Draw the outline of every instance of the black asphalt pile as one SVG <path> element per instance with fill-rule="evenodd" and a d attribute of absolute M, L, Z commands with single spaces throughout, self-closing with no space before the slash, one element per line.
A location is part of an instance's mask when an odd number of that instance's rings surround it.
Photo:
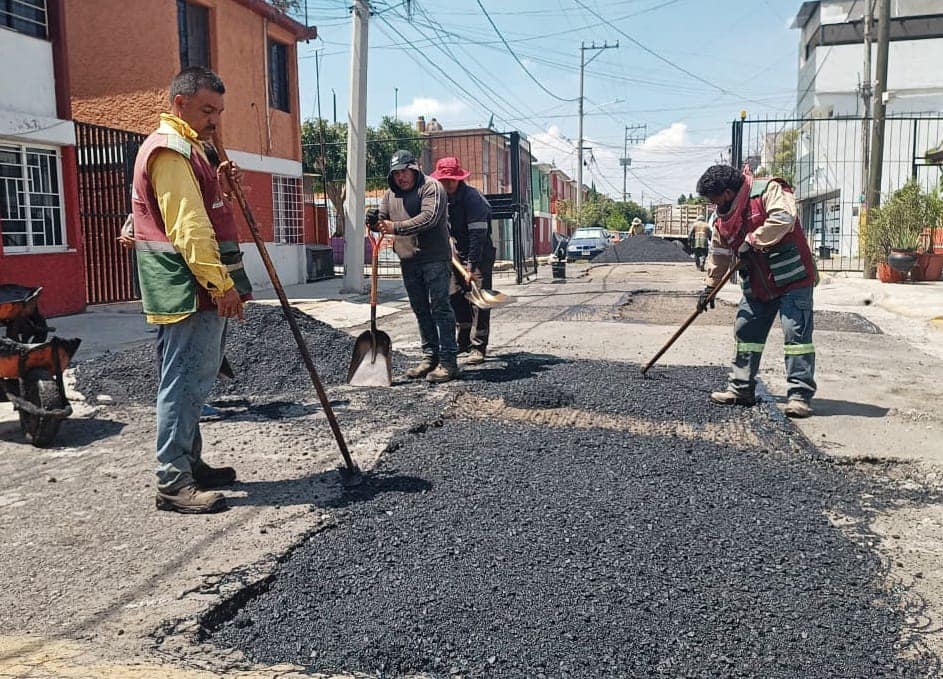
<path fill-rule="evenodd" d="M 618 242 L 610 244 L 604 251 L 592 259 L 592 263 L 627 263 L 690 262 L 690 257 L 677 245 L 669 241 L 646 234 L 630 236 Z"/>
<path fill-rule="evenodd" d="M 245 320 L 230 322 L 227 335 L 226 356 L 236 376 L 234 380 L 219 379 L 210 397 L 244 396 L 309 396 L 313 393 L 311 381 L 287 322 L 280 307 L 267 305 L 249 305 Z M 88 398 L 107 395 L 122 403 L 151 403 L 155 402 L 158 376 L 156 356 L 153 343 L 121 352 L 115 352 L 81 363 L 76 369 L 76 389 Z M 352 336 L 293 308 L 294 316 L 315 362 L 320 377 L 325 384 L 340 384 L 345 382 L 354 343 Z M 393 355 L 394 375 L 406 368 L 406 358 L 397 351 Z"/>
<path fill-rule="evenodd" d="M 908 645 L 902 593 L 885 585 L 881 559 L 867 543 L 870 512 L 930 501 L 926 492 L 883 486 L 855 468 L 831 464 L 802 442 L 772 408 L 737 409 L 709 408 L 703 391 L 724 379 L 722 371 L 675 367 L 644 380 L 635 366 L 602 362 L 561 362 L 539 356 L 521 367 L 522 356 L 509 375 L 484 375 L 460 385 L 478 396 L 525 395 L 522 385 L 532 385 L 535 405 L 543 405 L 555 386 L 566 387 L 571 407 L 627 413 L 658 422 L 681 419 L 694 432 L 710 426 L 757 436 L 763 447 L 713 443 L 680 435 L 640 435 L 603 428 L 538 426 L 525 419 L 442 417 L 397 436 L 368 482 L 334 507 L 336 525 L 304 542 L 281 566 L 269 588 L 210 633 L 215 644 L 242 649 L 253 662 L 293 662 L 326 673 L 359 671 L 383 678 L 423 672 L 436 677 L 896 677 L 935 676 L 939 663 Z M 827 520 L 829 510 L 851 518 L 845 532 Z"/>

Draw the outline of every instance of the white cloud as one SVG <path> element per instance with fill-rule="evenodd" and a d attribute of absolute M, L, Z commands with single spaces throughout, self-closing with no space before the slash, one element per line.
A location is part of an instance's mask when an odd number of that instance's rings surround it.
<path fill-rule="evenodd" d="M 440 123 L 443 116 L 457 115 L 467 111 L 467 104 L 456 98 L 445 100 L 440 100 L 435 98 L 415 97 L 411 103 L 399 109 L 398 113 L 401 118 L 408 119 L 415 118 L 421 115 L 425 117 L 427 121 L 433 117 L 439 118 Z"/>
<path fill-rule="evenodd" d="M 656 152 L 663 149 L 674 148 L 685 146 L 688 142 L 687 125 L 681 122 L 672 123 L 668 128 L 660 130 L 645 140 L 639 147 L 641 150 L 649 150 Z"/>
<path fill-rule="evenodd" d="M 572 177 L 575 176 L 576 158 L 575 142 L 571 141 L 563 135 L 559 127 L 552 124 L 546 131 L 528 136 L 532 154 L 539 162 L 552 163 Z"/>

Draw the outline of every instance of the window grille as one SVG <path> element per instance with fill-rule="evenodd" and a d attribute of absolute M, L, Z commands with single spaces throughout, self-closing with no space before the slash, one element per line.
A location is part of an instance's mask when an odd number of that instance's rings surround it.
<path fill-rule="evenodd" d="M 269 75 L 269 103 L 271 107 L 286 112 L 290 112 L 290 99 L 288 79 L 288 46 L 275 41 L 269 40 L 269 49 L 268 67 Z"/>
<path fill-rule="evenodd" d="M 300 177 L 272 175 L 274 239 L 276 243 L 291 244 L 303 243 L 303 216 L 302 181 Z"/>
<path fill-rule="evenodd" d="M 0 226 L 4 248 L 23 251 L 41 248 L 65 246 L 63 206 L 61 196 L 60 163 L 57 150 L 51 149 L 0 144 Z"/>
<path fill-rule="evenodd" d="M 44 39 L 48 38 L 46 0 L 0 0 L 0 25 L 18 32 L 35 37 Z"/>

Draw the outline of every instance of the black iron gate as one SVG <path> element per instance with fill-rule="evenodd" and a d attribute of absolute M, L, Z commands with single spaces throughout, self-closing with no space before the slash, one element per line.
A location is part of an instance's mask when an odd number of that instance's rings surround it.
<path fill-rule="evenodd" d="M 773 175 L 785 178 L 793 185 L 801 220 L 821 271 L 861 271 L 865 261 L 858 247 L 859 222 L 867 177 L 863 137 L 871 128 L 871 119 L 853 118 L 791 118 L 735 121 L 732 126 L 731 164 L 738 168 L 748 163 L 756 175 Z M 925 152 L 938 146 L 943 138 L 943 116 L 933 115 L 886 118 L 881 194 L 885 196 L 898 189 L 910 179 L 918 180 L 925 189 L 934 190 L 940 185 L 941 168 L 925 161 Z"/>
<path fill-rule="evenodd" d="M 133 300 L 137 298 L 133 284 L 132 253 L 120 246 L 116 239 L 123 223 L 130 211 L 130 192 L 135 156 L 146 135 L 85 123 L 75 122 L 80 212 L 85 251 L 86 269 L 86 298 L 89 305 Z"/>

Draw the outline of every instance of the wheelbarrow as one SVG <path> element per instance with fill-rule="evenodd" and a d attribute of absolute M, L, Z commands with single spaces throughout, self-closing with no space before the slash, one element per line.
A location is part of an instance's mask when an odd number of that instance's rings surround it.
<path fill-rule="evenodd" d="M 34 446 L 43 447 L 51 444 L 59 430 L 62 420 L 71 415 L 72 409 L 67 400 L 62 375 L 81 343 L 80 339 L 47 338 L 50 329 L 38 311 L 37 302 L 42 289 L 15 285 L 0 285 L 0 324 L 6 325 L 8 337 L 0 337 L 0 401 L 10 401 L 19 415 L 21 429 Z"/>

